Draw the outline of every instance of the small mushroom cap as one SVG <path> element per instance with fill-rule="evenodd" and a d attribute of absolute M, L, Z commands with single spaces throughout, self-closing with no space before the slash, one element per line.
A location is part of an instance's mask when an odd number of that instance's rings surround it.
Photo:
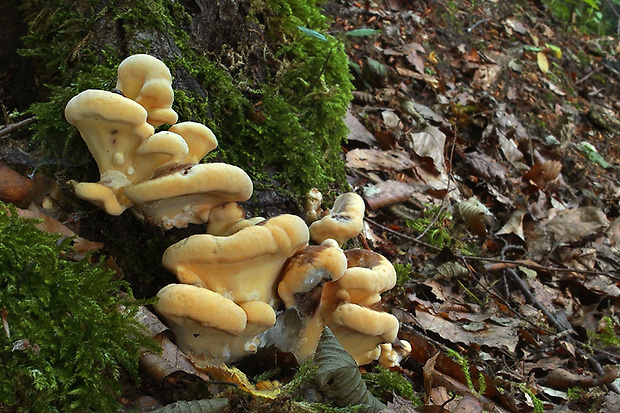
<path fill-rule="evenodd" d="M 308 303 L 312 299 L 307 294 L 317 287 L 322 288 L 324 281 L 335 281 L 342 277 L 347 267 L 347 259 L 335 240 L 329 239 L 319 245 L 307 246 L 289 259 L 283 271 L 282 281 L 278 284 L 278 295 L 284 301 L 286 308 L 311 306 L 316 307 L 318 303 Z"/>
<path fill-rule="evenodd" d="M 312 241 L 319 244 L 329 238 L 334 239 L 341 245 L 350 239 L 360 234 L 363 229 L 363 221 L 365 206 L 363 199 L 358 195 L 354 193 L 347 193 L 339 196 L 335 201 L 332 209 L 328 215 L 314 222 L 310 226 L 310 232 Z"/>
<path fill-rule="evenodd" d="M 399 323 L 395 316 L 388 313 L 375 311 L 352 303 L 343 303 L 337 307 L 333 314 L 333 322 L 329 325 L 334 335 L 343 347 L 356 361 L 360 365 L 367 364 L 379 358 L 381 351 L 379 344 L 386 342 L 390 343 L 396 339 L 399 327 Z"/>
<path fill-rule="evenodd" d="M 247 324 L 247 314 L 240 306 L 216 293 L 203 288 L 181 284 L 171 284 L 161 289 L 157 295 L 159 300 L 154 306 L 155 310 L 165 319 L 167 325 L 175 334 L 177 344 L 181 350 L 188 354 L 208 355 L 218 361 L 229 361 L 231 357 L 230 343 L 243 334 Z"/>
<path fill-rule="evenodd" d="M 201 159 L 218 146 L 217 140 L 211 129 L 202 124 L 188 121 L 176 124 L 169 128 L 169 132 L 173 132 L 183 137 L 189 148 L 189 152 L 183 162 L 194 164 L 199 163 Z"/>
<path fill-rule="evenodd" d="M 193 235 L 169 247 L 163 255 L 162 263 L 170 271 L 175 274 L 180 282 L 205 287 L 237 302 L 260 301 L 273 305 L 276 299 L 275 292 L 277 282 L 285 262 L 291 256 L 307 244 L 309 236 L 305 222 L 297 216 L 285 214 L 270 219 L 256 226 L 249 226 L 227 237 L 215 236 L 208 234 Z"/>
<path fill-rule="evenodd" d="M 126 97 L 135 101 L 146 109 L 148 113 L 148 123 L 156 127 L 166 123 L 171 125 L 176 123 L 178 117 L 175 111 L 171 109 L 174 98 L 172 87 L 172 78 L 168 67 L 160 60 L 152 56 L 144 54 L 136 54 L 125 59 L 118 67 L 118 80 L 116 86 Z"/>
<path fill-rule="evenodd" d="M 70 100 L 65 109 L 65 116 L 68 122 L 77 127 L 86 143 L 98 166 L 101 174 L 107 171 L 116 170 L 131 178 L 132 182 L 137 182 L 141 177 L 132 177 L 133 163 L 136 150 L 154 131 L 153 127 L 146 122 L 147 113 L 142 106 L 131 100 L 114 93 L 97 90 L 86 90 L 77 95 Z"/>
<path fill-rule="evenodd" d="M 266 220 L 262 217 L 256 217 L 245 219 L 245 211 L 242 206 L 234 202 L 232 202 L 213 208 L 210 212 L 206 233 L 218 236 L 226 236 L 231 235 L 246 227 L 258 224 Z"/>
<path fill-rule="evenodd" d="M 321 218 L 322 214 L 322 200 L 323 200 L 321 192 L 316 188 L 312 188 L 306 195 L 304 203 L 305 221 L 310 224 Z"/>
<path fill-rule="evenodd" d="M 168 320 L 173 320 L 182 325 L 185 319 L 190 319 L 202 325 L 207 326 L 235 335 L 242 333 L 246 329 L 247 317 L 246 312 L 239 306 L 230 300 L 210 290 L 192 285 L 180 284 L 171 284 L 162 288 L 157 295 L 158 300 L 154 307 L 156 311 Z"/>
<path fill-rule="evenodd" d="M 138 155 L 134 163 L 134 173 L 141 175 L 141 181 L 150 179 L 154 174 L 157 169 L 162 169 L 173 165 L 177 165 L 185 160 L 189 152 L 188 146 L 185 140 L 178 134 L 168 131 L 161 131 L 150 136 L 136 148 L 136 155 Z"/>
<path fill-rule="evenodd" d="M 342 300 L 364 305 L 371 306 L 381 300 L 380 293 L 387 291 L 394 287 L 396 283 L 396 272 L 391 262 L 381 255 L 373 251 L 362 249 L 353 249 L 345 251 L 348 267 L 343 276 L 337 281 L 338 287 L 341 291 L 338 293 Z"/>
<path fill-rule="evenodd" d="M 208 221 L 211 209 L 222 204 L 233 201 L 244 201 L 250 198 L 253 188 L 251 180 L 243 170 L 237 167 L 221 163 L 210 163 L 212 164 L 184 165 L 183 169 L 134 185 L 125 191 L 126 196 L 135 204 L 134 209 L 141 218 L 150 220 L 167 229 L 174 227 L 182 228 L 191 223 L 203 223 Z"/>
<path fill-rule="evenodd" d="M 115 192 L 110 187 L 97 183 L 78 183 L 75 188 L 76 195 L 81 199 L 88 201 L 102 209 L 107 213 L 111 215 L 118 216 L 127 209 L 127 206 L 120 204 Z"/>

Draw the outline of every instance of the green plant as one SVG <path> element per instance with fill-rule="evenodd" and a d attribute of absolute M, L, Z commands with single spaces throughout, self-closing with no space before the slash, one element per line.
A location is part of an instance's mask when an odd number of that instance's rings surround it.
<path fill-rule="evenodd" d="M 27 412 L 114 411 L 119 407 L 115 397 L 120 394 L 121 386 L 118 381 L 122 369 L 126 370 L 134 380 L 138 380 L 138 358 L 142 347 L 155 348 L 154 343 L 143 334 L 143 329 L 134 318 L 139 306 L 125 282 L 116 278 L 114 272 L 101 265 L 91 265 L 89 256 L 77 262 L 71 259 L 73 252 L 70 239 L 64 239 L 58 234 L 51 234 L 35 228 L 36 221 L 19 218 L 15 209 L 0 203 L 0 310 L 4 327 L 0 335 L 0 410 L 8 409 Z"/>
<path fill-rule="evenodd" d="M 414 404 L 419 406 L 423 405 L 422 401 L 418 398 L 415 395 L 412 384 L 401 374 L 397 372 L 394 372 L 382 367 L 377 367 L 376 372 L 363 373 L 362 376 L 371 392 L 378 397 L 384 392 L 394 393 L 415 403 Z"/>
<path fill-rule="evenodd" d="M 453 358 L 456 362 L 460 364 L 464 376 L 465 382 L 469 389 L 472 394 L 477 397 L 481 396 L 485 392 L 486 388 L 486 381 L 484 376 L 478 371 L 478 389 L 476 389 L 473 382 L 471 377 L 469 361 L 464 357 L 460 354 L 454 350 L 448 349 L 447 351 L 449 356 Z"/>
<path fill-rule="evenodd" d="M 529 396 L 534 407 L 533 412 L 536 413 L 543 413 L 545 409 L 544 408 L 543 402 L 537 397 L 533 390 L 524 383 L 519 383 L 518 382 L 517 387 Z"/>
<path fill-rule="evenodd" d="M 396 263 L 393 265 L 396 272 L 397 279 L 396 284 L 397 286 L 401 287 L 411 279 L 412 265 L 411 263 L 404 264 L 400 263 Z"/>
<path fill-rule="evenodd" d="M 442 210 L 440 206 L 431 206 L 424 209 L 423 216 L 414 220 L 406 219 L 406 226 L 422 234 L 426 242 L 434 246 L 441 248 L 453 244 L 453 238 L 449 231 L 454 227 L 452 215 L 447 210 Z"/>
<path fill-rule="evenodd" d="M 602 326 L 599 332 L 590 334 L 592 338 L 598 341 L 605 347 L 620 347 L 620 336 L 616 333 L 616 329 L 619 327 L 618 323 L 611 319 L 611 317 L 606 316 L 602 318 Z"/>

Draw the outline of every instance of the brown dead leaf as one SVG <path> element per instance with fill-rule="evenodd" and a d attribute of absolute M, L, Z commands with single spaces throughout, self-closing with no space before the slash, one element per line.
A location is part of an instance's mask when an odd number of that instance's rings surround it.
<path fill-rule="evenodd" d="M 415 189 L 408 184 L 393 180 L 389 180 L 366 186 L 363 191 L 364 198 L 368 206 L 372 210 L 376 210 L 391 205 L 402 203 L 408 200 L 415 191 Z"/>
<path fill-rule="evenodd" d="M 392 150 L 384 151 L 372 149 L 353 149 L 346 154 L 347 167 L 368 170 L 400 171 L 411 168 L 413 165 L 410 155 L 406 151 L 398 150 Z"/>
<path fill-rule="evenodd" d="M 542 384 L 553 388 L 565 390 L 573 387 L 588 388 L 599 386 L 606 385 L 614 381 L 618 376 L 618 372 L 617 368 L 608 368 L 603 375 L 596 377 L 573 373 L 559 367 L 558 369 L 553 370 L 541 380 Z"/>
<path fill-rule="evenodd" d="M 472 86 L 479 89 L 486 90 L 496 82 L 501 72 L 502 68 L 500 65 L 494 64 L 490 64 L 488 65 L 483 65 L 475 72 L 473 81 L 472 82 Z"/>
<path fill-rule="evenodd" d="M 498 130 L 497 133 L 498 138 L 498 142 L 503 153 L 507 160 L 512 163 L 517 162 L 523 160 L 524 156 L 522 152 L 518 148 L 518 147 L 514 140 L 506 138 L 506 134 Z"/>
<path fill-rule="evenodd" d="M 423 311 L 416 311 L 416 318 L 419 324 L 427 330 L 438 334 L 445 339 L 455 342 L 463 343 L 467 345 L 474 343 L 507 350 L 511 352 L 515 350 L 518 340 L 518 334 L 516 328 L 499 326 L 487 323 L 479 330 L 474 332 L 468 331 L 460 324 L 451 322 L 442 318 Z"/>
<path fill-rule="evenodd" d="M 467 153 L 465 159 L 468 164 L 472 167 L 474 173 L 472 175 L 479 177 L 486 181 L 490 181 L 496 183 L 501 183 L 506 177 L 506 171 L 505 167 L 489 156 L 485 154 L 476 152 Z"/>
<path fill-rule="evenodd" d="M 409 134 L 409 144 L 410 146 L 418 156 L 423 158 L 427 157 L 431 159 L 434 168 L 437 173 L 439 173 L 444 170 L 444 155 L 443 157 L 446 136 L 437 128 L 433 126 L 427 126 L 423 131 Z"/>
<path fill-rule="evenodd" d="M 34 184 L 32 179 L 23 176 L 2 163 L 0 163 L 0 201 L 9 202 L 22 207 L 26 207 L 32 198 L 31 194 L 31 190 Z"/>
<path fill-rule="evenodd" d="M 344 121 L 349 130 L 349 133 L 346 139 L 350 141 L 355 141 L 362 142 L 370 146 L 374 146 L 376 142 L 373 136 L 355 116 L 348 110 L 345 117 Z"/>
<path fill-rule="evenodd" d="M 604 212 L 600 208 L 594 207 L 579 207 L 560 211 L 557 216 L 547 223 L 546 229 L 555 234 L 556 241 L 562 243 L 568 243 L 580 241 L 586 237 L 602 231 L 609 226 L 609 222 Z"/>
<path fill-rule="evenodd" d="M 555 180 L 558 176 L 562 168 L 561 162 L 552 160 L 548 160 L 543 163 L 535 163 L 523 177 L 524 180 L 532 183 L 540 189 L 544 189 L 547 184 Z"/>

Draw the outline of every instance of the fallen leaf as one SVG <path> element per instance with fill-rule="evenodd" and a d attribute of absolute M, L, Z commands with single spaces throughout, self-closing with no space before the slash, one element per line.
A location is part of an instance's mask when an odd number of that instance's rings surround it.
<path fill-rule="evenodd" d="M 543 73 L 547 73 L 549 70 L 549 65 L 548 60 L 545 53 L 541 51 L 537 53 L 537 63 L 539 68 Z"/>
<path fill-rule="evenodd" d="M 415 133 L 409 134 L 409 144 L 416 154 L 422 158 L 427 157 L 432 160 L 435 171 L 439 173 L 444 170 L 444 155 L 443 157 L 446 135 L 437 128 L 433 126 L 427 126 L 423 131 Z"/>
<path fill-rule="evenodd" d="M 374 184 L 367 185 L 363 190 L 363 195 L 368 207 L 372 210 L 376 210 L 391 205 L 402 203 L 408 200 L 415 191 L 415 189 L 406 183 L 392 180 L 384 181 Z"/>
<path fill-rule="evenodd" d="M 594 207 L 582 207 L 578 208 L 567 209 L 559 212 L 556 217 L 547 223 L 546 229 L 555 234 L 556 241 L 562 243 L 568 243 L 577 242 L 584 239 L 585 237 L 590 236 L 605 229 L 609 226 L 609 222 L 605 214 L 600 208 Z"/>
<path fill-rule="evenodd" d="M 346 155 L 347 167 L 360 169 L 371 170 L 396 171 L 400 171 L 411 168 L 414 164 L 410 156 L 406 151 L 398 150 L 391 150 L 385 151 L 373 149 L 355 149 L 350 151 Z"/>

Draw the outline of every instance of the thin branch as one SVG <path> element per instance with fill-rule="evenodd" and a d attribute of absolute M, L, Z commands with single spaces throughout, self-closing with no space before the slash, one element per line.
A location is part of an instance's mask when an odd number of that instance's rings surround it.
<path fill-rule="evenodd" d="M 16 123 L 10 124 L 0 129 L 0 137 L 11 133 L 19 129 L 32 123 L 36 120 L 36 116 L 32 116 L 32 117 L 22 120 Z"/>

